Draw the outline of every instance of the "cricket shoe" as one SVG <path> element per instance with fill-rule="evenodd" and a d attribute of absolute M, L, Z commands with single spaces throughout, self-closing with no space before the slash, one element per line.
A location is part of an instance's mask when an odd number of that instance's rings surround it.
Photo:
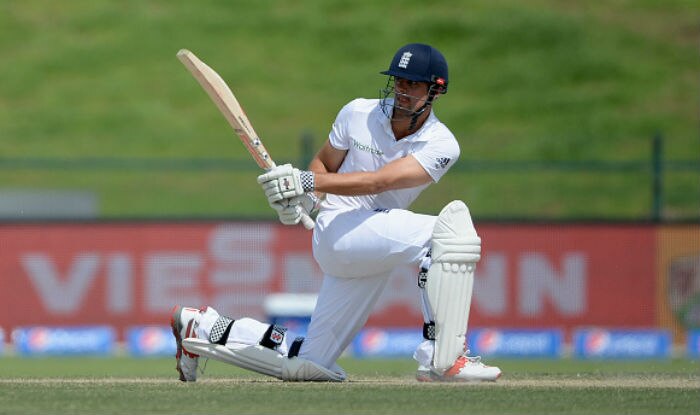
<path fill-rule="evenodd" d="M 471 382 L 496 381 L 502 374 L 500 368 L 483 364 L 480 356 L 471 357 L 469 356 L 461 356 L 456 361 L 454 365 L 441 374 L 426 366 L 419 366 L 416 377 L 419 382 Z"/>
<path fill-rule="evenodd" d="M 184 382 L 191 381 L 196 381 L 198 361 L 198 355 L 188 352 L 182 345 L 182 339 L 196 337 L 195 329 L 199 325 L 200 317 L 200 310 L 188 307 L 175 306 L 172 311 L 171 324 L 173 334 L 176 340 L 177 347 L 176 358 L 177 363 L 176 367 L 180 375 L 179 379 Z"/>

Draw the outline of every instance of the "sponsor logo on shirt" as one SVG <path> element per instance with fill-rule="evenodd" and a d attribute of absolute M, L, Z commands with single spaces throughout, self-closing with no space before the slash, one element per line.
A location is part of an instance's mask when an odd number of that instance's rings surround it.
<path fill-rule="evenodd" d="M 438 157 L 440 158 L 436 158 L 436 161 L 435 168 L 444 168 L 448 165 L 451 160 L 450 158 L 442 157 Z"/>
<path fill-rule="evenodd" d="M 359 142 L 355 139 L 353 137 L 353 147 L 361 151 L 369 152 L 369 153 L 380 156 L 383 156 L 384 152 L 380 150 Z M 449 163 L 449 158 L 448 161 Z"/>

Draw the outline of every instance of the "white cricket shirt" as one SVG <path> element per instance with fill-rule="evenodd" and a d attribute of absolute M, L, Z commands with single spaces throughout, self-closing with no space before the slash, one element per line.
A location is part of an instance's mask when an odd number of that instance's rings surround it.
<path fill-rule="evenodd" d="M 340 111 L 329 134 L 330 143 L 334 148 L 348 151 L 337 173 L 375 171 L 394 160 L 411 155 L 418 161 L 436 183 L 456 161 L 460 153 L 459 145 L 454 136 L 449 130 L 432 112 L 421 128 L 414 133 L 399 140 L 395 139 L 388 117 L 382 111 L 379 99 L 356 99 L 344 106 Z M 392 190 L 373 195 L 347 196 L 328 194 L 322 205 L 322 209 L 337 210 L 362 209 L 390 209 L 395 208 L 406 209 L 430 183 L 415 187 Z"/>

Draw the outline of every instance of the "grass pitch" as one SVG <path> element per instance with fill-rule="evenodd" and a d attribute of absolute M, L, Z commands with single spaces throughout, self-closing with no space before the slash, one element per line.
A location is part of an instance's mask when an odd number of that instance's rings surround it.
<path fill-rule="evenodd" d="M 107 414 L 140 413 L 157 414 L 214 413 L 258 414 L 263 413 L 431 414 L 435 413 L 508 414 L 700 414 L 700 362 L 685 360 L 638 362 L 584 362 L 572 360 L 544 360 L 532 361 L 510 360 L 490 361 L 505 370 L 499 382 L 484 384 L 421 384 L 413 379 L 414 363 L 409 360 L 365 360 L 343 359 L 340 363 L 348 372 L 350 381 L 343 383 L 285 383 L 210 360 L 197 383 L 185 384 L 177 381 L 173 359 L 91 358 L 48 358 L 26 359 L 8 357 L 0 359 L 0 414 L 79 414 L 94 413 Z"/>

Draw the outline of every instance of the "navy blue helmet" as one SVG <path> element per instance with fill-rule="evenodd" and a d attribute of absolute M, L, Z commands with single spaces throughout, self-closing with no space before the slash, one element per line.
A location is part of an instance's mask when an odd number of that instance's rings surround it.
<path fill-rule="evenodd" d="M 392 60 L 388 70 L 381 72 L 382 74 L 406 79 L 419 82 L 426 82 L 437 87 L 437 91 L 443 94 L 447 92 L 448 76 L 448 67 L 445 59 L 441 52 L 429 45 L 418 43 L 412 43 L 402 47 L 397 51 Z"/>

